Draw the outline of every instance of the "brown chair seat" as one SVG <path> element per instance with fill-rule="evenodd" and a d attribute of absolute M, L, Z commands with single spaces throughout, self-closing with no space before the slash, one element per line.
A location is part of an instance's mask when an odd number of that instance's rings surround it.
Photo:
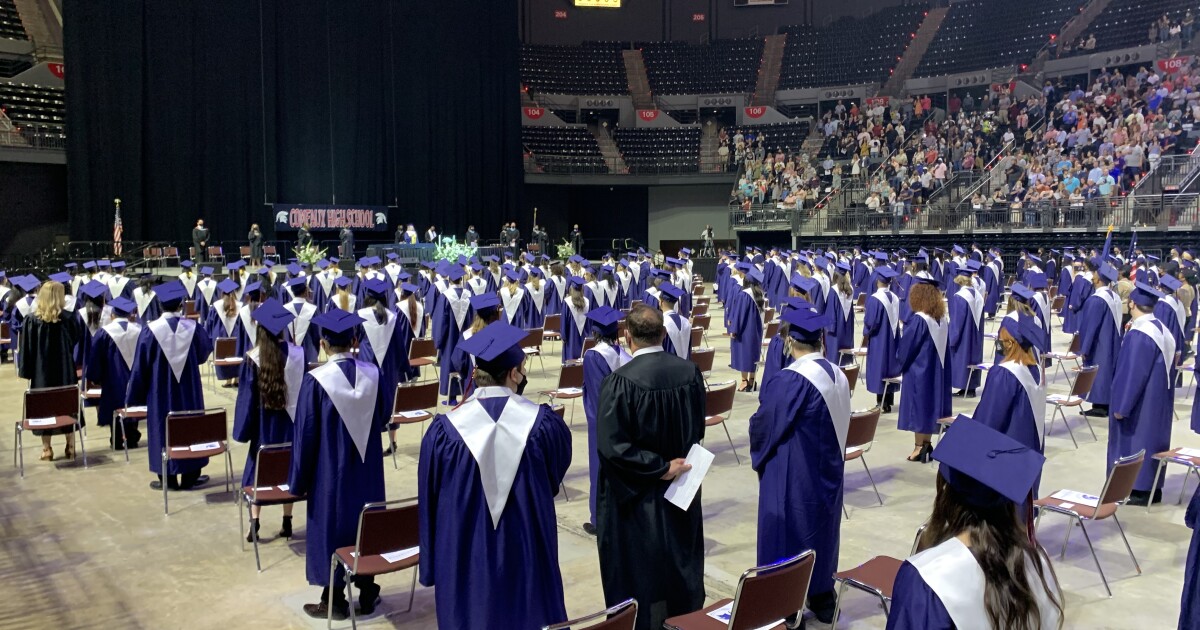
<path fill-rule="evenodd" d="M 835 581 L 844 582 L 854 587 L 875 592 L 890 600 L 892 595 L 895 579 L 902 564 L 903 560 L 888 556 L 876 556 L 855 568 L 835 573 L 833 577 Z"/>
<path fill-rule="evenodd" d="M 76 422 L 75 418 L 71 416 L 61 415 L 57 416 L 53 416 L 54 424 L 32 424 L 30 420 L 45 420 L 40 418 L 27 418 L 22 420 L 22 426 L 24 430 L 46 430 L 59 429 L 70 426 L 74 426 Z"/>
<path fill-rule="evenodd" d="M 398 425 L 418 423 L 427 421 L 433 418 L 433 415 L 427 412 L 422 412 L 421 416 L 408 417 L 400 414 L 393 414 L 391 417 L 391 425 Z"/>
<path fill-rule="evenodd" d="M 861 458 L 865 452 L 865 450 L 859 447 L 853 448 L 848 448 L 844 455 L 844 461 L 848 461 L 856 459 Z"/>
<path fill-rule="evenodd" d="M 142 410 L 130 411 L 126 409 L 119 409 L 115 411 L 115 413 L 126 419 L 144 419 L 148 417 L 148 411 Z"/>
<path fill-rule="evenodd" d="M 253 486 L 244 486 L 243 491 L 247 497 L 252 498 L 254 505 L 272 505 L 292 503 L 303 500 L 306 498 L 302 495 L 295 495 L 287 491 L 281 490 L 275 486 L 268 489 L 260 489 L 256 491 Z"/>
<path fill-rule="evenodd" d="M 410 367 L 422 367 L 435 364 L 435 360 L 425 357 L 418 357 L 420 358 L 410 359 Z"/>
<path fill-rule="evenodd" d="M 705 426 L 715 426 L 721 424 L 725 421 L 725 417 L 722 415 L 713 415 L 705 418 Z"/>
<path fill-rule="evenodd" d="M 416 566 L 419 562 L 419 553 L 394 563 L 389 562 L 380 555 L 366 555 L 358 559 L 357 574 L 364 576 L 375 576 L 406 569 Z M 353 555 L 355 549 L 353 545 L 338 548 L 335 552 L 341 562 L 353 567 L 355 559 Z"/>
<path fill-rule="evenodd" d="M 169 458 L 173 460 L 184 460 L 206 458 L 213 457 L 222 454 L 227 450 L 227 445 L 222 441 L 218 447 L 196 451 L 192 451 L 189 447 L 173 447 L 169 454 Z"/>
<path fill-rule="evenodd" d="M 732 602 L 732 598 L 724 598 L 700 610 L 688 614 L 670 618 L 664 622 L 664 627 L 674 630 L 727 630 L 727 624 L 709 616 L 708 613 Z M 769 627 L 769 630 L 781 630 L 786 627 L 782 622 Z"/>
<path fill-rule="evenodd" d="M 1086 512 L 1081 512 L 1076 509 L 1080 505 L 1048 496 L 1047 497 L 1035 500 L 1034 505 L 1039 507 L 1043 507 L 1061 513 L 1067 513 L 1084 516 L 1093 520 L 1102 520 L 1115 514 L 1119 506 L 1117 503 L 1112 503 L 1100 505 L 1096 511 L 1096 515 L 1092 516 L 1093 511 L 1090 506 L 1083 506 Z"/>

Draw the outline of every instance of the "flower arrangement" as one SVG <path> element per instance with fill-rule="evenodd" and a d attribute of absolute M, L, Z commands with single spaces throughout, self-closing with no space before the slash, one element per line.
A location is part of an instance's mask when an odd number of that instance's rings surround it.
<path fill-rule="evenodd" d="M 327 249 L 321 249 L 314 245 L 310 244 L 304 246 L 293 248 L 293 252 L 298 262 L 303 263 L 307 263 L 310 267 L 314 266 L 317 262 L 326 257 Z"/>
<path fill-rule="evenodd" d="M 436 245 L 434 256 L 434 260 L 456 260 L 461 256 L 469 258 L 476 255 L 478 248 L 465 243 L 459 243 L 455 237 L 442 237 Z"/>
<path fill-rule="evenodd" d="M 573 246 L 565 237 L 561 243 L 556 245 L 557 257 L 561 260 L 565 260 L 576 254 Z"/>

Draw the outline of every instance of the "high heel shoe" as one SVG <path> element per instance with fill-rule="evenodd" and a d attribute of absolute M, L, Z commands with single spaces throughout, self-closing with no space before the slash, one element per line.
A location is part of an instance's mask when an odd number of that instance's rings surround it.
<path fill-rule="evenodd" d="M 284 516 L 282 522 L 281 528 L 277 535 L 278 537 L 288 539 L 292 537 L 292 516 Z"/>
<path fill-rule="evenodd" d="M 746 379 L 742 379 L 741 384 L 737 390 L 739 392 L 745 392 L 749 391 L 748 386 L 748 382 Z"/>
<path fill-rule="evenodd" d="M 49 447 L 43 447 L 42 452 L 40 459 L 42 461 L 53 461 L 54 457 L 52 449 Z"/>
<path fill-rule="evenodd" d="M 910 462 L 919 463 L 929 463 L 931 460 L 931 455 L 933 448 L 930 442 L 925 442 L 920 445 L 918 453 L 915 455 L 911 455 L 905 459 Z"/>
<path fill-rule="evenodd" d="M 74 444 L 66 444 L 64 451 L 64 458 L 68 460 L 74 460 L 76 455 L 75 451 Z"/>
<path fill-rule="evenodd" d="M 749 383 L 747 391 L 752 392 L 754 392 L 758 390 L 757 384 L 756 380 L 750 380 Z"/>

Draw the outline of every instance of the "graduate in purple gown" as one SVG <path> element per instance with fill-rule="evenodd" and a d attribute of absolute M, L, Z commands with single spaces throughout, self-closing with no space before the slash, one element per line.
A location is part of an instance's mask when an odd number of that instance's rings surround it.
<path fill-rule="evenodd" d="M 242 366 L 234 414 L 233 439 L 249 445 L 240 487 L 254 487 L 258 452 L 261 446 L 291 443 L 293 438 L 293 425 L 300 388 L 305 373 L 306 359 L 302 348 L 287 341 L 287 331 L 296 318 L 294 313 L 273 299 L 268 299 L 253 313 L 253 320 L 259 328 L 256 346 L 246 353 Z M 290 538 L 292 533 L 292 503 L 283 504 L 283 522 L 277 538 Z M 260 506 L 251 505 L 251 532 L 247 536 L 247 542 L 252 543 L 258 538 Z"/>
<path fill-rule="evenodd" d="M 356 313 L 364 320 L 356 334 L 359 340 L 359 360 L 371 363 L 378 368 L 381 404 L 391 415 L 397 385 L 408 381 L 410 369 L 406 339 L 412 338 L 406 319 L 389 310 L 386 304 L 387 296 L 392 293 L 391 287 L 377 277 L 364 282 L 364 307 Z"/>
<path fill-rule="evenodd" d="M 1176 296 L 1175 292 L 1182 287 L 1183 282 L 1169 274 L 1164 273 L 1160 277 L 1158 288 L 1165 296 L 1156 304 L 1154 315 L 1166 328 L 1174 339 L 1175 343 L 1175 358 L 1172 364 L 1171 376 L 1174 387 L 1183 387 L 1181 375 L 1175 367 L 1181 363 L 1185 346 L 1185 342 L 1193 336 L 1193 332 L 1189 330 L 1185 334 L 1184 329 L 1187 319 L 1186 308 Z"/>
<path fill-rule="evenodd" d="M 561 346 L 561 361 L 565 362 L 577 360 L 581 357 L 583 340 L 590 332 L 587 316 L 588 312 L 593 309 L 591 302 L 584 294 L 585 289 L 583 279 L 573 275 L 568 281 L 568 292 L 563 304 L 560 333 L 562 341 Z"/>
<path fill-rule="evenodd" d="M 1197 488 L 1187 507 L 1184 519 L 1185 523 L 1192 531 L 1184 572 L 1179 621 L 1177 626 L 1179 630 L 1200 630 L 1200 487 Z M 1193 406 L 1193 431 L 1196 425 L 1197 410 L 1200 406 Z"/>
<path fill-rule="evenodd" d="M 983 268 L 983 278 L 986 289 L 983 311 L 987 318 L 991 319 L 995 316 L 1003 290 L 1003 263 L 999 256 L 993 253 L 989 253 L 989 261 Z"/>
<path fill-rule="evenodd" d="M 952 282 L 953 289 L 948 296 L 948 307 L 950 326 L 949 343 L 951 387 L 958 390 L 957 395 L 975 396 L 981 374 L 979 370 L 970 370 L 970 366 L 979 364 L 983 358 L 983 324 L 984 296 L 972 284 L 972 273 L 970 267 L 964 266 L 959 268 Z"/>
<path fill-rule="evenodd" d="M 110 443 L 115 451 L 126 447 L 120 443 L 120 434 L 114 421 L 115 411 L 124 407 L 126 393 L 136 349 L 142 328 L 134 316 L 137 305 L 128 299 L 118 298 L 108 304 L 113 316 L 112 321 L 100 327 L 90 339 L 91 347 L 84 374 L 86 380 L 102 390 L 97 409 L 97 425 L 110 427 Z M 124 436 L 130 448 L 137 448 L 141 435 L 137 419 L 128 419 L 123 422 Z"/>
<path fill-rule="evenodd" d="M 269 293 L 262 281 L 252 280 L 247 283 L 242 292 L 242 303 L 238 310 L 239 328 L 237 338 L 237 356 L 244 357 L 246 352 L 255 347 L 257 338 L 257 327 L 252 320 L 252 314 L 265 299 Z"/>
<path fill-rule="evenodd" d="M 543 310 L 544 315 L 562 314 L 563 310 L 563 305 L 567 290 L 567 278 L 563 273 L 563 267 L 561 262 L 557 261 L 550 265 L 550 273 L 546 276 L 545 291 L 545 304 Z"/>
<path fill-rule="evenodd" d="M 528 330 L 532 330 L 544 327 L 547 304 L 547 296 L 552 290 L 544 277 L 544 273 L 539 267 L 531 267 L 529 276 L 524 288 L 523 318 L 518 326 Z"/>
<path fill-rule="evenodd" d="M 663 313 L 664 325 L 666 332 L 663 343 L 664 350 L 672 353 L 684 359 L 689 359 L 691 352 L 691 322 L 677 311 L 677 305 L 684 295 L 683 291 L 672 284 L 664 282 L 660 287 L 660 309 Z"/>
<path fill-rule="evenodd" d="M 571 434 L 564 422 L 546 405 L 536 405 L 520 395 L 527 381 L 524 369 L 525 355 L 519 344 L 527 331 L 496 321 L 460 345 L 476 359 L 474 379 L 479 386 L 469 399 L 452 411 L 436 416 L 422 440 L 418 471 L 420 527 L 420 582 L 434 588 L 438 627 L 447 630 L 483 628 L 537 628 L 567 619 L 559 564 L 554 500 L 571 460 Z"/>
<path fill-rule="evenodd" d="M 1094 292 L 1093 281 L 1093 272 L 1085 269 L 1083 264 L 1078 259 L 1075 263 L 1077 273 L 1073 280 L 1062 311 L 1063 321 L 1063 332 L 1070 333 L 1080 332 L 1078 316 L 1085 301 Z"/>
<path fill-rule="evenodd" d="M 1129 297 L 1131 318 L 1130 329 L 1125 335 L 1119 352 L 1109 409 L 1110 414 L 1107 459 L 1109 468 L 1119 458 L 1130 456 L 1144 449 L 1147 455 L 1169 450 L 1174 397 L 1170 373 L 1175 361 L 1175 341 L 1168 328 L 1154 317 L 1154 307 L 1164 295 L 1147 284 L 1138 282 Z M 1161 480 L 1155 485 L 1155 466 L 1143 466 L 1139 473 L 1128 503 L 1132 505 L 1147 505 L 1148 501 L 1157 502 L 1161 500 Z"/>
<path fill-rule="evenodd" d="M 900 337 L 899 318 L 900 299 L 889 288 L 891 281 L 899 275 L 896 271 L 886 266 L 878 266 L 873 277 L 874 291 L 866 301 L 863 326 L 863 345 L 867 350 L 865 383 L 868 391 L 876 395 L 876 403 L 883 413 L 891 413 L 896 385 L 884 382 L 884 379 L 899 377 L 901 373 L 896 353 Z"/>
<path fill-rule="evenodd" d="M 907 461 L 928 463 L 931 450 L 931 435 L 937 431 L 937 420 L 951 415 L 951 390 L 948 347 L 949 323 L 941 293 L 935 279 L 922 277 L 916 280 L 909 292 L 909 304 L 913 312 L 905 322 L 897 353 L 902 376 L 898 429 L 914 433 L 915 449 Z"/>
<path fill-rule="evenodd" d="M 195 308 L 200 317 L 201 321 L 207 321 L 208 312 L 214 300 L 218 294 L 217 289 L 218 282 L 212 276 L 214 272 L 213 268 L 209 266 L 204 266 L 199 269 L 199 278 L 195 285 L 195 289 L 192 294 L 195 304 Z"/>
<path fill-rule="evenodd" d="M 209 309 L 205 327 L 208 336 L 213 340 L 224 338 L 238 339 L 241 335 L 242 322 L 239 317 L 239 306 L 237 300 L 237 283 L 227 277 L 218 284 L 219 296 Z M 224 387 L 234 387 L 241 367 L 236 365 L 228 366 L 214 366 L 216 378 L 225 381 Z"/>
<path fill-rule="evenodd" d="M 320 603 L 304 604 L 304 612 L 314 618 L 346 619 L 350 611 L 341 565 L 331 577 L 330 557 L 337 548 L 355 544 L 360 515 L 364 504 L 386 500 L 380 433 L 386 428 L 392 410 L 383 408 L 377 368 L 374 364 L 356 360 L 350 350 L 362 318 L 335 308 L 314 318 L 314 325 L 319 325 L 328 362 L 304 375 L 298 395 L 293 432 L 293 450 L 288 482 L 291 493 L 308 496 L 305 539 L 306 577 L 309 584 L 323 587 Z M 372 614 L 378 601 L 379 588 L 370 576 L 356 576 L 353 581 L 358 588 L 361 615 Z"/>
<path fill-rule="evenodd" d="M 752 466 L 759 476 L 757 565 L 766 565 L 786 559 L 810 549 L 815 550 L 816 558 L 808 591 L 807 605 L 821 623 L 832 623 L 836 601 L 833 577 L 838 565 L 846 440 L 851 412 L 850 392 L 847 379 L 837 365 L 822 356 L 822 338 L 826 336 L 829 315 L 810 308 L 789 309 L 781 318 L 789 327 L 785 346 L 794 362 L 764 382 L 760 406 L 749 420 Z"/>
<path fill-rule="evenodd" d="M 604 378 L 631 359 L 628 353 L 618 343 L 618 322 L 624 316 L 620 311 L 607 307 L 600 307 L 587 314 L 593 336 L 598 343 L 583 354 L 584 381 L 583 386 L 583 405 L 586 417 L 588 430 L 589 478 L 589 520 L 583 526 L 587 533 L 595 535 L 596 483 L 599 467 L 599 459 L 596 440 L 596 425 L 600 391 Z"/>
<path fill-rule="evenodd" d="M 1030 537 L 1026 517 L 1017 506 L 1029 500 L 1031 488 L 1046 458 L 1023 444 L 972 419 L 960 415 L 939 443 L 932 456 L 940 462 L 934 509 L 918 544 L 919 552 L 902 563 L 893 587 L 892 605 L 887 620 L 887 630 L 938 630 L 990 628 L 1061 628 L 1063 617 L 1063 599 L 1048 556 Z"/>
<path fill-rule="evenodd" d="M 1110 286 L 1118 280 L 1118 271 L 1111 265 L 1105 262 L 1098 266 L 1097 272 L 1093 275 L 1094 293 L 1085 300 L 1079 314 L 1080 356 L 1082 365 L 1097 367 L 1095 379 L 1087 399 L 1092 408 L 1083 413 L 1088 416 L 1107 417 L 1109 404 L 1111 399 L 1118 353 L 1120 349 L 1123 331 L 1122 320 L 1123 313 L 1122 300 Z"/>
<path fill-rule="evenodd" d="M 163 311 L 162 317 L 144 327 L 139 337 L 135 352 L 124 406 L 147 406 L 147 441 L 149 469 L 160 478 L 150 484 L 152 489 L 161 490 L 164 476 L 169 489 L 188 489 L 205 483 L 208 477 L 201 472 L 209 459 L 171 460 L 166 471 L 162 469 L 161 451 L 164 447 L 166 417 L 169 412 L 199 410 L 205 407 L 199 368 L 212 353 L 212 343 L 206 331 L 194 321 L 180 316 L 180 310 L 187 293 L 180 282 L 174 281 L 157 286 L 155 290 Z"/>
<path fill-rule="evenodd" d="M 853 356 L 849 355 L 843 356 L 840 351 L 852 349 L 854 342 L 854 329 L 855 317 L 852 287 L 849 278 L 850 266 L 839 261 L 835 266 L 825 313 L 828 317 L 828 327 L 824 352 L 827 359 L 836 365 L 853 364 Z"/>
<path fill-rule="evenodd" d="M 111 267 L 113 274 L 108 280 L 108 284 L 110 292 L 110 299 L 118 297 L 122 297 L 133 299 L 133 291 L 135 284 L 130 278 L 124 275 L 127 264 L 124 261 L 118 260 L 111 263 Z"/>
<path fill-rule="evenodd" d="M 769 342 L 762 359 L 763 369 L 762 380 L 765 385 L 774 374 L 783 369 L 793 361 L 790 353 L 785 350 L 786 324 L 781 322 L 778 332 Z M 797 282 L 802 279 L 812 281 L 795 273 L 789 283 L 789 294 L 780 305 L 780 316 L 793 308 L 815 308 L 806 298 L 800 296 Z M 759 396 L 760 404 L 763 399 L 765 389 L 760 389 Z"/>
<path fill-rule="evenodd" d="M 288 337 L 290 341 L 303 349 L 306 363 L 314 363 L 318 361 L 320 348 L 320 337 L 318 328 L 310 324 L 319 311 L 318 307 L 310 301 L 311 293 L 309 286 L 303 277 L 297 277 L 288 281 L 286 288 L 289 300 L 284 308 L 293 314 L 294 318 L 288 326 Z"/>
<path fill-rule="evenodd" d="M 470 321 L 470 294 L 462 285 L 463 271 L 460 266 L 453 266 L 447 269 L 447 277 L 450 283 L 445 290 L 436 301 L 437 309 L 432 319 L 433 329 L 432 334 L 435 346 L 438 350 L 440 394 L 448 397 L 449 404 L 457 404 L 458 397 L 462 392 L 461 386 L 468 375 L 457 370 L 461 365 L 455 359 L 455 349 L 462 338 L 462 333 Z"/>
<path fill-rule="evenodd" d="M 354 280 L 348 276 L 340 275 L 333 282 L 334 292 L 326 302 L 323 311 L 324 312 L 334 309 L 342 310 L 348 312 L 357 311 L 358 299 L 354 292 Z"/>
<path fill-rule="evenodd" d="M 731 296 L 726 308 L 726 323 L 727 331 L 730 335 L 730 367 L 741 374 L 741 382 L 738 391 L 753 391 L 757 390 L 756 372 L 762 349 L 764 329 L 763 318 L 764 297 L 760 285 L 763 276 L 757 269 L 751 268 L 743 278 L 744 285 L 738 292 Z"/>
<path fill-rule="evenodd" d="M 527 317 L 526 312 L 528 307 L 525 298 L 526 292 L 522 284 L 521 274 L 514 270 L 505 271 L 504 284 L 498 293 L 501 301 L 505 322 L 512 326 L 523 327 L 523 323 Z"/>

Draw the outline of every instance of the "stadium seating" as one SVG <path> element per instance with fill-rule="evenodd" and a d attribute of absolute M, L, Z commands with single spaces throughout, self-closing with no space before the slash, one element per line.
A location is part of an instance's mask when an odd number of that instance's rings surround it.
<path fill-rule="evenodd" d="M 1180 22 L 1188 8 L 1196 8 L 1195 3 L 1187 0 L 1113 0 L 1103 12 L 1093 20 L 1086 32 L 1096 37 L 1096 47 L 1089 51 L 1076 51 L 1076 54 L 1088 54 L 1096 52 L 1143 45 L 1149 43 L 1148 30 L 1151 23 L 1166 13 L 1172 23 Z"/>
<path fill-rule="evenodd" d="M 707 45 L 694 45 L 684 42 L 660 42 L 640 44 L 652 92 L 659 94 L 708 94 L 753 92 L 755 86 L 758 68 L 761 61 L 764 41 L 761 37 L 729 40 L 717 40 Z"/>
<path fill-rule="evenodd" d="M 697 172 L 699 164 L 699 150 L 701 130 L 698 126 L 672 128 L 617 128 L 614 138 L 630 173 L 683 172 Z"/>
<path fill-rule="evenodd" d="M 762 140 L 766 149 L 773 152 L 781 150 L 787 153 L 798 153 L 810 132 L 810 124 L 806 121 L 793 123 L 782 123 L 741 127 L 728 127 L 724 130 L 731 139 L 740 133 L 749 138 L 757 138 Z"/>
<path fill-rule="evenodd" d="M 9 39 L 24 40 L 28 39 L 24 26 L 13 0 L 0 0 L 0 37 Z"/>
<path fill-rule="evenodd" d="M 1026 63 L 1048 42 L 1051 34 L 1057 33 L 1070 18 L 1078 13 L 1082 1 L 1060 0 L 1049 2 L 1042 0 L 966 0 L 950 4 L 949 12 L 913 76 L 924 77 Z"/>
<path fill-rule="evenodd" d="M 789 89 L 843 85 L 861 82 L 885 82 L 923 18 L 927 8 L 923 6 L 902 6 L 882 10 L 863 19 L 844 18 L 820 29 L 809 26 L 788 26 L 783 29 L 788 35 L 780 81 L 780 89 Z"/>
<path fill-rule="evenodd" d="M 65 116 L 64 90 L 60 88 L 0 82 L 0 107 L 15 125 L 22 128 L 23 133 L 61 135 L 65 130 Z"/>
<path fill-rule="evenodd" d="M 522 142 L 527 151 L 532 153 L 535 161 L 545 172 L 581 172 L 608 173 L 596 139 L 586 127 L 548 127 L 522 127 Z"/>
<path fill-rule="evenodd" d="M 621 52 L 622 44 L 613 42 L 586 42 L 581 46 L 522 45 L 520 55 L 520 75 L 522 83 L 533 91 L 554 94 L 618 95 L 628 93 L 628 86 Z"/>

